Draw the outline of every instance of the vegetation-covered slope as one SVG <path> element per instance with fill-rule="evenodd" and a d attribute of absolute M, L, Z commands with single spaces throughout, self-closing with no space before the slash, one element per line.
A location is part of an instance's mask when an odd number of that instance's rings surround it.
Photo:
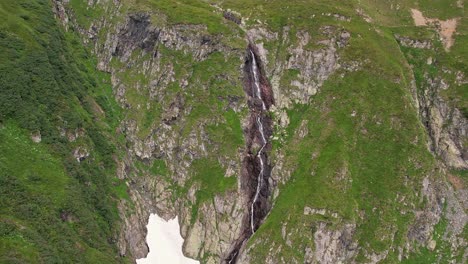
<path fill-rule="evenodd" d="M 0 9 L 0 103 L 0 263 L 98 263 L 121 262 L 115 244 L 119 219 L 116 204 L 118 182 L 114 179 L 115 167 L 114 157 L 115 153 L 113 130 L 118 119 L 118 109 L 113 99 L 106 75 L 94 73 L 92 58 L 81 46 L 80 40 L 72 33 L 64 33 L 53 15 L 51 2 L 38 0 L 29 1 L 1 1 Z"/>
<path fill-rule="evenodd" d="M 225 257 L 236 238 L 249 201 L 241 178 L 248 119 L 247 99 L 242 89 L 246 48 L 249 41 L 256 46 L 273 90 L 276 104 L 269 113 L 274 123 L 272 147 L 268 154 L 271 162 L 271 210 L 258 230 L 244 247 L 238 260 L 242 263 L 335 263 L 341 262 L 374 263 L 458 263 L 466 261 L 467 235 L 466 193 L 467 143 L 467 21 L 462 1 L 443 0 L 431 1 L 241 1 L 145 0 L 52 2 L 35 0 L 0 4 L 0 14 L 6 18 L 0 26 L 1 139 L 2 193 L 2 223 L 1 257 L 31 260 L 37 256 L 76 261 L 79 253 L 86 252 L 90 262 L 124 261 L 116 257 L 115 241 L 119 240 L 119 253 L 143 258 L 147 250 L 144 244 L 145 226 L 149 212 L 156 212 L 166 218 L 179 215 L 186 254 L 205 263 L 216 263 Z M 441 21 L 457 20 L 449 47 Z M 421 11 L 429 23 L 416 27 L 412 9 Z M 30 133 L 43 136 L 41 143 L 32 143 Z M 119 227 L 116 204 L 119 198 L 119 216 L 125 223 Z M 60 248 L 65 240 L 74 245 Z M 32 213 L 20 213 L 25 205 Z M 116 171 L 121 180 L 111 178 Z"/>

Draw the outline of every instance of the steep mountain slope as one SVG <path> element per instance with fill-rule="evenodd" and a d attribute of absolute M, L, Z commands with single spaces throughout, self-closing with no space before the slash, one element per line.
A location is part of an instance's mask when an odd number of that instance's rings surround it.
<path fill-rule="evenodd" d="M 467 126 L 467 22 L 462 1 L 334 1 L 179 1 L 157 0 L 53 1 L 52 5 L 38 0 L 32 4 L 20 2 L 0 5 L 9 19 L 1 26 L 2 54 L 2 98 L 2 164 L 2 181 L 25 189 L 25 200 L 14 197 L 2 206 L 2 241 L 7 247 L 1 255 L 7 258 L 36 258 L 25 247 L 39 247 L 36 254 L 48 262 L 45 255 L 72 259 L 80 249 L 93 257 L 115 262 L 144 257 L 148 250 L 145 244 L 146 222 L 151 211 L 165 218 L 179 216 L 186 254 L 205 263 L 396 263 L 465 263 L 467 256 Z M 31 188 L 38 179 L 48 179 L 39 190 L 46 197 L 57 197 L 58 203 L 43 211 L 60 223 L 43 231 L 34 215 L 25 220 L 13 213 L 17 203 L 42 207 Z M 49 232 L 61 229 L 60 236 L 44 241 L 79 241 L 63 254 L 55 245 L 41 249 L 42 242 L 33 237 L 22 240 L 25 232 Z M 85 208 L 74 216 L 66 206 L 68 199 L 49 194 L 64 189 L 63 197 L 77 196 L 75 208 Z M 14 157 L 12 149 L 23 149 L 22 157 L 49 157 L 36 164 Z M 26 138 L 29 133 L 42 136 L 42 142 L 36 145 Z M 29 78 L 31 82 L 55 80 L 52 85 L 21 83 Z M 47 56 L 47 63 L 34 61 L 35 56 Z M 13 188 L 8 186 L 1 193 L 6 197 Z M 27 176 L 29 171 L 40 171 L 37 177 Z M 37 23 L 46 16 L 49 24 Z M 87 222 L 93 215 L 96 227 Z M 52 174 L 41 170 L 55 167 Z M 35 71 L 37 65 L 50 68 Z M 77 170 L 87 176 L 74 175 Z"/>
<path fill-rule="evenodd" d="M 118 108 L 113 99 L 110 85 L 104 83 L 103 75 L 94 72 L 90 54 L 82 48 L 78 36 L 63 33 L 52 12 L 52 4 L 48 1 L 1 1 L 0 42 L 0 205 L 0 263 L 105 263 L 126 261 L 118 255 L 115 243 L 119 228 L 119 217 L 116 205 L 118 199 L 127 197 L 124 183 L 114 179 L 115 167 L 114 157 L 115 153 L 113 129 L 118 121 Z"/>

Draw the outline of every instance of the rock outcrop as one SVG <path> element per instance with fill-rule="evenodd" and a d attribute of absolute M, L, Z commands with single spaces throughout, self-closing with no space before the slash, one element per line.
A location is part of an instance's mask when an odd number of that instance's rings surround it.
<path fill-rule="evenodd" d="M 272 156 L 269 152 L 273 143 L 284 144 L 287 131 L 297 134 L 298 144 L 305 138 L 311 137 L 310 121 L 289 115 L 289 111 L 296 105 L 307 105 L 327 81 L 335 75 L 360 71 L 363 61 L 343 61 L 343 55 L 355 33 L 336 26 L 321 26 L 317 32 L 318 38 L 305 30 L 292 30 L 287 26 L 275 33 L 260 23 L 250 25 L 245 35 L 234 36 L 236 43 L 232 45 L 225 43 L 222 34 L 210 34 L 207 25 L 178 24 L 166 22 L 163 15 L 157 24 L 152 21 L 154 13 L 123 10 L 120 1 L 89 1 L 90 8 L 103 4 L 110 17 L 92 21 L 87 29 L 78 25 L 71 10 L 67 8 L 67 1 L 55 1 L 55 13 L 65 27 L 71 27 L 81 34 L 84 43 L 88 43 L 98 60 L 97 69 L 109 73 L 115 99 L 126 112 L 117 132 L 124 137 L 123 157 L 117 158 L 117 176 L 128 183 L 130 200 L 121 200 L 118 207 L 123 221 L 118 243 L 121 255 L 142 258 L 149 252 L 145 242 L 147 219 L 152 212 L 166 219 L 179 216 L 182 235 L 185 239 L 183 251 L 188 256 L 209 263 L 227 262 L 254 263 L 252 249 L 263 242 L 261 237 L 247 246 L 246 242 L 264 221 L 280 192 L 280 188 L 289 183 L 296 168 L 288 162 L 288 152 L 280 147 Z M 292 259 L 276 258 L 281 253 L 292 249 L 297 241 L 305 243 L 301 251 L 305 263 L 353 263 L 359 254 L 373 264 L 382 261 L 398 249 L 400 261 L 418 249 L 412 243 L 437 251 L 437 243 L 433 237 L 435 226 L 445 219 L 450 223 L 442 240 L 451 243 L 453 250 L 459 251 L 466 247 L 466 241 L 460 237 L 466 224 L 467 193 L 465 189 L 454 190 L 442 180 L 436 180 L 439 174 L 433 173 L 415 185 L 419 189 L 422 183 L 421 197 L 427 201 L 424 205 L 408 202 L 405 213 L 414 213 L 415 218 L 405 235 L 408 242 L 404 248 L 393 244 L 386 250 L 374 252 L 356 240 L 363 214 L 356 209 L 355 219 L 348 219 L 328 208 L 300 207 L 300 219 L 308 218 L 296 226 L 288 225 L 289 219 L 284 219 L 281 241 L 272 241 L 264 263 L 301 263 L 296 254 Z M 428 132 L 431 150 L 451 168 L 468 169 L 468 153 L 465 145 L 468 125 L 466 117 L 442 98 L 438 92 L 448 87 L 444 79 L 425 76 L 425 87 L 416 94 L 421 119 Z M 231 111 L 240 117 L 245 145 L 222 151 L 212 132 L 226 121 L 221 111 L 202 113 L 194 105 L 197 100 L 210 96 L 214 89 L 225 89 L 229 86 L 241 90 L 244 85 L 245 94 L 226 91 L 209 103 L 223 105 L 222 111 Z M 237 186 L 201 199 L 202 182 L 194 180 L 193 162 L 211 158 L 222 168 L 224 178 L 237 177 Z M 411 48 L 433 49 L 433 42 L 397 36 L 400 45 Z M 250 70 L 254 57 L 259 63 L 261 90 L 259 97 L 251 90 L 253 75 Z M 237 13 L 221 10 L 220 15 L 232 25 L 244 29 L 246 20 Z M 74 154 L 80 162 L 90 156 L 87 149 L 78 147 Z M 341 23 L 349 23 L 352 19 L 336 14 L 328 17 Z M 66 131 L 66 136 L 71 142 L 80 137 L 80 131 Z M 247 56 L 236 45 L 246 42 L 246 36 L 250 44 Z M 207 81 L 198 75 L 196 71 L 207 71 L 211 79 Z M 364 117 L 358 121 L 359 113 L 353 110 L 350 114 L 357 122 L 367 122 Z M 225 71 L 211 75 L 222 61 Z M 345 165 L 338 174 L 347 174 L 349 168 Z M 222 57 L 221 62 L 209 60 L 214 56 Z M 264 130 L 265 140 L 260 134 L 260 125 Z M 262 176 L 260 163 L 266 163 Z M 314 152 L 309 159 L 314 160 L 318 154 Z M 275 51 L 272 47 L 282 49 L 282 53 Z M 163 164 L 161 170 L 154 164 Z M 221 140 L 232 140 L 224 138 L 223 130 Z"/>
<path fill-rule="evenodd" d="M 430 140 L 430 150 L 443 159 L 448 166 L 458 169 L 468 169 L 468 149 L 465 143 L 468 136 L 468 119 L 456 108 L 451 107 L 444 101 L 440 95 L 441 90 L 448 89 L 447 83 L 442 78 L 431 78 L 426 74 L 425 79 L 424 87 L 418 95 L 419 109 L 423 123 L 427 130 Z"/>
<path fill-rule="evenodd" d="M 198 204 L 196 193 L 200 187 L 196 184 L 189 186 L 188 195 L 180 198 L 174 197 L 174 189 L 188 184 L 191 175 L 190 166 L 194 160 L 207 157 L 207 148 L 211 143 L 206 133 L 206 123 L 189 129 L 189 134 L 180 133 L 180 128 L 184 126 L 193 109 L 190 105 L 186 105 L 187 95 L 180 93 L 173 96 L 167 92 L 169 85 L 176 83 L 183 89 L 197 84 L 187 82 L 191 77 L 190 70 L 187 75 L 176 77 L 175 67 L 177 62 L 165 61 L 166 57 L 179 52 L 198 61 L 205 61 L 211 53 L 221 51 L 228 56 L 241 57 L 241 52 L 224 45 L 217 37 L 209 34 L 204 25 L 169 25 L 162 27 L 153 26 L 150 13 L 133 13 L 126 15 L 124 20 L 116 24 L 110 22 L 111 16 L 121 16 L 120 4 L 102 3 L 109 12 L 109 17 L 98 21 L 94 21 L 89 29 L 80 28 L 71 10 L 67 9 L 67 3 L 55 1 L 56 14 L 66 27 L 72 27 L 82 34 L 85 43 L 91 43 L 98 58 L 98 69 L 110 73 L 115 97 L 122 107 L 129 111 L 147 109 L 159 103 L 165 105 L 159 119 L 152 120 L 147 133 L 142 135 L 142 123 L 131 117 L 123 119 L 117 131 L 125 136 L 126 142 L 125 156 L 118 167 L 118 176 L 128 182 L 130 201 L 121 201 L 118 207 L 123 220 L 122 229 L 118 243 L 121 256 L 131 256 L 136 259 L 145 257 L 148 251 L 145 241 L 147 221 L 150 213 L 156 213 L 164 219 L 170 219 L 176 215 L 180 216 L 181 232 L 185 238 L 184 251 L 187 256 L 199 259 L 204 258 L 213 263 L 223 256 L 239 232 L 244 209 L 245 202 L 236 198 L 239 194 L 234 190 L 224 194 L 217 194 L 214 203 L 206 202 L 198 206 L 198 217 L 194 218 L 190 207 L 187 203 Z M 219 160 L 226 170 L 226 175 L 234 177 L 240 173 L 240 160 L 237 156 L 231 157 L 220 157 Z M 156 160 L 162 160 L 167 167 L 167 178 L 160 175 L 153 175 L 146 168 L 134 166 L 140 162 L 149 166 Z M 128 69 L 136 69 L 148 82 L 137 80 L 134 84 L 123 79 Z M 129 99 L 129 94 L 136 92 L 149 94 L 146 105 L 142 105 Z M 237 104 L 239 99 L 231 98 L 229 107 L 238 112 L 245 106 Z M 77 159 L 87 158 L 83 151 L 77 151 Z M 100 3 L 91 3 L 91 7 Z"/>
<path fill-rule="evenodd" d="M 345 263 L 350 261 L 356 253 L 357 243 L 352 239 L 356 228 L 354 224 L 347 224 L 340 230 L 328 230 L 325 223 L 320 223 L 314 235 L 315 251 L 312 255 L 310 251 L 306 250 L 306 258 L 305 263 L 321 263 L 325 264 L 340 263 Z"/>

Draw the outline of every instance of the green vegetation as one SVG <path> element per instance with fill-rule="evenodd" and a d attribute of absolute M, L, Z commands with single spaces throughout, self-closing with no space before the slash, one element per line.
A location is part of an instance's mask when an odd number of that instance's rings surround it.
<path fill-rule="evenodd" d="M 116 71 L 116 75 L 126 87 L 125 96 L 126 102 L 131 106 L 126 113 L 126 118 L 136 121 L 139 129 L 136 136 L 143 139 L 150 135 L 155 127 L 173 117 L 163 114 L 179 100 L 191 108 L 189 114 L 182 117 L 182 122 L 173 122 L 174 131 L 180 131 L 179 142 L 188 139 L 196 128 L 203 127 L 211 143 L 207 145 L 208 157 L 195 161 L 191 168 L 191 177 L 185 185 L 181 186 L 170 177 L 177 172 L 170 172 L 164 159 L 156 159 L 151 166 L 138 161 L 139 175 L 147 174 L 167 180 L 171 187 L 173 200 L 185 197 L 192 184 L 200 184 L 200 189 L 196 195 L 197 199 L 196 204 L 192 205 L 192 210 L 196 212 L 202 203 L 211 201 L 214 196 L 235 186 L 236 177 L 224 178 L 225 169 L 217 161 L 218 155 L 237 159 L 238 151 L 243 147 L 244 142 L 240 119 L 245 113 L 238 113 L 228 108 L 229 100 L 234 100 L 238 104 L 244 100 L 244 93 L 234 78 L 240 79 L 241 72 L 236 68 L 241 62 L 237 56 L 231 56 L 217 51 L 201 61 L 193 57 L 193 54 L 159 45 L 157 52 L 161 54 L 160 69 L 150 76 L 148 69 L 141 66 L 151 59 L 150 55 L 137 48 L 131 54 L 132 67 L 118 59 L 112 60 L 111 65 Z M 205 3 L 194 1 L 163 1 L 140 0 L 136 1 L 127 1 L 120 12 L 144 11 L 158 14 L 151 17 L 152 23 L 157 25 L 194 23 L 207 26 L 206 35 L 222 35 L 221 41 L 234 48 L 245 48 L 245 42 L 237 36 L 241 31 L 236 25 L 223 19 L 221 14 L 213 12 L 214 8 Z M 87 19 L 94 17 L 94 12 L 87 12 L 80 1 L 71 1 L 71 7 L 79 19 L 78 24 L 87 29 L 88 25 Z M 156 95 L 151 95 L 149 87 L 154 80 L 162 81 Z M 188 78 L 188 87 L 180 87 L 182 78 Z M 165 78 L 174 80 L 165 85 Z"/>
<path fill-rule="evenodd" d="M 191 170 L 193 174 L 191 185 L 195 183 L 200 185 L 199 189 L 196 193 L 196 204 L 192 205 L 192 222 L 196 220 L 199 212 L 199 208 L 202 203 L 207 201 L 214 202 L 214 198 L 216 194 L 220 194 L 224 193 L 228 190 L 235 188 L 237 182 L 237 178 L 233 177 L 224 177 L 224 170 L 216 160 L 200 159 L 196 160 L 192 163 Z"/>
<path fill-rule="evenodd" d="M 402 110 L 402 105 L 410 105 L 409 99 L 389 100 L 387 98 L 405 98 L 405 92 L 402 87 L 371 74 L 360 72 L 347 75 L 344 80 L 336 79 L 327 83 L 309 106 L 298 105 L 289 112 L 291 119 L 287 141 L 283 148 L 289 158 L 288 166 L 295 170 L 287 184 L 283 187 L 271 213 L 254 238 L 269 237 L 269 241 L 281 241 L 281 227 L 285 220 L 285 216 L 291 216 L 287 226 L 296 227 L 305 235 L 297 234 L 292 242 L 297 245 L 283 250 L 285 255 L 301 259 L 313 233 L 300 229 L 304 226 L 313 226 L 318 222 L 326 222 L 334 226 L 340 226 L 344 222 L 337 222 L 332 218 L 318 219 L 302 215 L 305 206 L 316 208 L 325 208 L 340 215 L 345 222 L 354 221 L 360 223 L 355 239 L 366 242 L 362 246 L 378 252 L 387 248 L 391 241 L 382 239 L 382 234 L 395 229 L 399 230 L 392 243 L 404 243 L 407 225 L 413 216 L 399 214 L 404 207 L 400 204 L 394 202 L 397 194 L 406 196 L 408 200 L 415 199 L 413 186 L 404 186 L 404 178 L 408 177 L 417 183 L 426 172 L 414 164 L 418 164 L 424 168 L 431 167 L 431 158 L 423 144 L 417 145 L 409 144 L 414 134 L 419 134 L 423 132 L 417 124 L 417 114 Z M 308 136 L 300 141 L 294 133 L 298 126 L 297 116 L 302 120 L 307 120 Z M 268 243 L 254 249 L 260 260 L 267 249 Z M 359 219 L 358 211 L 365 215 L 365 219 Z M 355 117 L 350 116 L 353 111 L 357 113 Z M 375 100 L 366 100 L 371 97 Z"/>
<path fill-rule="evenodd" d="M 360 243 L 360 247 L 371 252 L 383 252 L 390 244 L 404 246 L 408 227 L 415 216 L 411 214 L 402 214 L 406 207 L 395 201 L 403 195 L 407 201 L 419 202 L 414 190 L 419 190 L 421 180 L 435 165 L 425 146 L 425 132 L 420 125 L 411 95 L 410 81 L 413 77 L 406 65 L 412 63 L 418 89 L 425 73 L 446 78 L 453 84 L 454 74 L 444 74 L 442 69 L 449 69 L 453 72 L 465 69 L 463 41 L 465 34 L 456 37 L 455 45 L 450 53 L 446 53 L 439 42 L 435 41 L 436 51 L 410 49 L 398 46 L 393 34 L 399 34 L 417 39 L 433 38 L 434 33 L 431 28 L 415 28 L 407 7 L 391 15 L 379 10 L 390 9 L 388 2 L 336 5 L 327 1 L 314 1 L 313 7 L 307 8 L 313 1 L 299 1 L 290 4 L 272 0 L 267 4 L 257 2 L 235 1 L 226 1 L 224 6 L 238 10 L 246 16 L 256 15 L 276 32 L 286 25 L 291 26 L 290 41 L 294 41 L 295 30 L 307 30 L 313 37 L 321 34 L 317 29 L 324 25 L 331 25 L 351 32 L 350 44 L 340 55 L 343 61 L 369 61 L 362 65 L 363 69 L 355 73 L 347 73 L 342 80 L 337 74 L 327 81 L 317 95 L 312 98 L 310 104 L 297 104 L 287 110 L 290 122 L 279 142 L 274 144 L 273 154 L 282 150 L 286 156 L 286 168 L 293 171 L 291 178 L 285 185 L 279 187 L 280 193 L 269 216 L 249 243 L 254 246 L 249 256 L 254 256 L 253 261 L 262 261 L 271 250 L 271 241 L 284 241 L 281 231 L 283 224 L 287 224 L 292 246 L 282 245 L 281 256 L 302 261 L 306 247 L 314 248 L 312 237 L 318 223 L 325 222 L 330 229 L 338 228 L 346 223 L 354 222 L 358 224 L 355 237 Z M 451 85 L 446 96 L 450 102 L 461 109 L 465 109 L 466 85 Z M 288 54 L 282 44 L 273 40 L 263 44 L 270 50 L 277 51 L 268 59 L 275 60 L 287 59 Z M 304 206 L 328 209 L 344 219 L 339 221 L 331 216 L 303 216 Z M 286 71 L 281 78 L 281 89 L 292 89 L 289 84 L 298 74 L 294 71 Z M 356 7 L 362 7 L 376 22 L 370 24 L 356 16 Z M 352 21 L 344 23 L 323 14 L 335 12 L 350 17 Z M 304 120 L 309 134 L 303 139 L 298 137 L 297 132 Z M 398 261 L 396 253 L 389 252 L 386 262 L 391 263 Z M 446 15 L 433 13 L 427 16 L 447 17 L 459 15 L 458 11 Z M 430 55 L 437 62 L 436 66 L 425 63 Z M 357 261 L 365 261 L 366 257 L 361 249 Z M 422 250 L 423 259 L 436 254 Z M 447 246 L 438 241 L 444 251 Z M 439 235 L 446 228 L 440 227 Z"/>
<path fill-rule="evenodd" d="M 158 159 L 154 161 L 152 166 L 151 167 L 150 172 L 154 175 L 158 175 L 167 176 L 168 174 L 168 170 L 166 165 L 164 161 L 165 160 Z"/>
<path fill-rule="evenodd" d="M 222 149 L 216 150 L 216 153 L 223 155 L 228 155 L 241 148 L 244 144 L 243 134 L 238 115 L 232 110 L 230 110 L 224 113 L 225 121 L 225 125 L 224 123 L 212 125 L 207 125 L 207 131 L 211 140 L 217 145 Z"/>
<path fill-rule="evenodd" d="M 9 122 L 0 129 L 0 192 L 2 196 L 0 209 L 0 263 L 33 263 L 38 261 L 48 263 L 67 261 L 78 263 L 82 262 L 111 261 L 115 263 L 117 254 L 106 239 L 115 236 L 111 224 L 117 220 L 116 212 L 108 204 L 104 197 L 99 197 L 93 188 L 82 188 L 79 179 L 68 176 L 62 161 L 51 152 L 46 144 L 34 144 L 29 138 L 26 132 Z M 98 185 L 94 189 L 107 191 L 105 187 Z M 82 176 L 86 176 L 86 172 L 77 168 L 77 173 L 81 172 Z"/>
<path fill-rule="evenodd" d="M 51 2 L 44 0 L 24 1 L 0 2 L 0 13 L 3 18 L 0 24 L 0 150 L 0 204 L 0 263 L 104 263 L 125 261 L 118 256 L 115 242 L 119 219 L 115 204 L 117 197 L 125 197 L 125 185 L 114 187 L 112 179 L 115 169 L 113 157 L 116 151 L 110 132 L 118 125 L 119 109 L 113 99 L 108 76 L 94 71 L 95 63 L 73 32 L 64 33 L 53 16 Z M 72 154 L 78 146 L 87 149 L 90 155 L 80 163 Z M 66 134 L 84 131 L 76 141 L 69 142 Z M 43 142 L 34 144 L 30 137 L 31 133 L 40 133 Z"/>
<path fill-rule="evenodd" d="M 216 193 L 224 193 L 224 192 L 235 187 L 237 180 L 235 177 L 224 177 L 225 172 L 221 166 L 215 161 L 212 161 L 205 159 L 194 160 L 191 167 L 194 174 L 193 179 L 194 181 L 199 183 L 201 187 L 199 191 L 197 191 L 197 199 L 201 202 L 213 199 Z"/>
<path fill-rule="evenodd" d="M 82 25 L 86 28 L 90 27 L 92 21 L 106 15 L 105 9 L 100 5 L 96 5 L 94 8 L 90 9 L 88 5 L 88 2 L 84 1 L 70 1 L 70 6 L 76 13 L 81 14 L 83 15 L 81 16 L 77 16 L 78 21 L 77 22 L 81 25 Z"/>
<path fill-rule="evenodd" d="M 454 47 L 451 48 L 450 52 L 445 52 L 441 42 L 431 40 L 434 33 L 431 29 L 402 28 L 391 28 L 393 33 L 411 37 L 415 39 L 419 39 L 423 41 L 430 41 L 435 46 L 433 50 L 425 49 L 419 49 L 401 46 L 400 48 L 408 62 L 413 66 L 412 73 L 416 81 L 418 92 L 423 93 L 429 89 L 427 82 L 428 79 L 442 78 L 450 85 L 450 89 L 446 90 L 440 92 L 443 98 L 452 105 L 461 110 L 464 115 L 468 117 L 468 83 L 457 83 L 456 76 L 460 73 L 467 72 L 468 66 L 464 58 L 466 57 L 468 49 L 463 44 L 466 42 L 465 37 L 468 32 L 462 25 L 456 28 L 463 33 L 455 37 L 456 39 Z"/>
<path fill-rule="evenodd" d="M 156 10 L 166 16 L 169 24 L 194 24 L 205 25 L 210 33 L 214 34 L 221 33 L 233 34 L 233 30 L 239 32 L 238 27 L 229 27 L 229 22 L 225 22 L 222 17 L 214 14 L 215 8 L 201 1 L 183 0 L 179 1 L 161 0 L 163 1 L 155 0 L 135 0 L 135 4 L 145 7 L 152 11 Z"/>
<path fill-rule="evenodd" d="M 126 180 L 115 179 L 115 160 L 124 154 L 117 151 L 125 146 L 124 134 L 115 135 L 123 118 L 137 122 L 139 139 L 158 136 L 156 129 L 162 122 L 171 123 L 171 136 L 178 146 L 193 138 L 198 142 L 209 142 L 190 166 L 187 182 L 180 184 L 173 175 L 177 173 L 166 158 L 133 161 L 132 174 L 165 180 L 172 192 L 171 199 L 181 201 L 192 209 L 192 223 L 203 216 L 198 209 L 205 203 L 212 203 L 215 196 L 235 189 L 239 174 L 227 178 L 225 160 L 237 160 L 245 143 L 241 123 L 247 112 L 242 84 L 241 55 L 246 43 L 244 30 L 224 18 L 218 7 L 239 11 L 246 20 L 246 27 L 259 26 L 278 33 L 278 39 L 265 37 L 262 44 L 267 50 L 268 72 L 281 77 L 279 82 L 282 96 L 295 88 L 290 83 L 301 75 L 297 68 L 279 72 L 274 63 L 288 60 L 299 31 L 307 31 L 312 38 L 305 49 L 311 51 L 323 48 L 317 41 L 327 38 L 321 29 L 325 26 L 350 32 L 351 36 L 348 46 L 339 50 L 340 63 L 358 62 L 360 69 L 354 72 L 338 70 L 306 104 L 294 104 L 286 111 L 290 122 L 273 144 L 272 157 L 281 152 L 285 155 L 283 169 L 292 173 L 286 184 L 278 183 L 279 194 L 267 219 L 250 241 L 252 261 L 261 263 L 270 252 L 273 241 L 282 248 L 280 253 L 286 259 L 302 261 L 306 247 L 314 248 L 313 235 L 319 223 L 326 223 L 331 231 L 348 223 L 357 223 L 354 237 L 360 248 L 356 262 L 366 262 L 366 252 L 384 252 L 389 246 L 404 247 L 409 226 L 415 217 L 408 205 L 423 207 L 418 196 L 422 178 L 434 174 L 435 161 L 426 148 L 426 136 L 417 114 L 411 92 L 411 79 L 415 79 L 418 93 L 427 90 L 426 78 L 443 77 L 451 86 L 441 94 L 449 104 L 458 108 L 468 117 L 468 83 L 457 84 L 456 73 L 467 73 L 468 26 L 463 9 L 458 8 L 455 1 L 440 0 L 394 1 L 357 0 L 336 2 L 327 0 L 269 1 L 253 0 L 200 1 L 192 0 L 123 0 L 121 8 L 116 9 L 111 1 L 89 5 L 87 1 L 71 0 L 68 7 L 73 11 L 78 26 L 86 30 L 103 16 L 109 16 L 95 46 L 86 47 L 71 26 L 66 33 L 54 18 L 50 0 L 19 0 L 0 2 L 0 124 L 0 263 L 111 263 L 128 261 L 118 256 L 115 244 L 119 222 L 116 203 L 119 199 L 130 201 Z M 227 46 L 199 59 L 190 52 L 173 49 L 162 44 L 157 46 L 159 70 L 147 63 L 155 58 L 136 47 L 127 62 L 114 57 L 109 66 L 125 87 L 125 113 L 114 99 L 109 74 L 96 70 L 97 60 L 89 51 L 93 48 L 100 49 L 109 31 L 130 12 L 150 12 L 152 25 L 160 26 L 192 24 L 203 25 L 199 32 Z M 460 17 L 454 46 L 446 53 L 433 28 L 415 27 L 409 9 L 418 7 L 427 17 L 445 19 Z M 436 252 L 419 246 L 405 263 L 432 263 L 439 257 L 451 258 L 450 246 L 442 238 L 449 222 L 443 218 L 435 227 L 432 239 L 438 243 Z M 432 41 L 433 51 L 399 46 L 394 34 Z M 304 206 L 325 209 L 340 216 L 304 215 Z M 80 146 L 91 154 L 79 163 L 72 154 Z M 189 188 L 199 186 L 194 205 L 186 199 Z M 283 238 L 282 228 L 284 223 L 292 233 L 289 246 Z M 389 252 L 385 263 L 398 262 L 398 252 Z M 85 131 L 77 140 L 68 140 L 67 133 Z M 453 171 L 464 183 L 468 183 L 466 171 Z M 33 143 L 30 137 L 38 132 L 42 137 L 42 143 Z M 307 135 L 302 139 L 297 131 L 306 127 Z M 350 19 L 336 19 L 335 13 Z M 182 163 L 189 157 L 177 157 Z M 290 32 L 283 37 L 286 25 Z M 151 87 L 156 79 L 159 87 Z"/>

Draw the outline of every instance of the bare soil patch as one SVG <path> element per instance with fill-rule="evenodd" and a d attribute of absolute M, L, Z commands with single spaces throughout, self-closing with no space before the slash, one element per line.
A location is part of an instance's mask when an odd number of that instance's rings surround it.
<path fill-rule="evenodd" d="M 448 174 L 448 179 L 449 181 L 455 189 L 455 190 L 459 190 L 464 188 L 463 180 L 458 177 L 450 174 Z"/>
<path fill-rule="evenodd" d="M 411 9 L 411 14 L 413 19 L 416 26 L 434 26 L 437 30 L 446 51 L 449 51 L 450 47 L 453 46 L 454 42 L 453 36 L 456 32 L 456 29 L 459 18 L 454 18 L 445 20 L 441 20 L 436 18 L 428 18 L 423 15 L 422 12 L 416 9 Z"/>

